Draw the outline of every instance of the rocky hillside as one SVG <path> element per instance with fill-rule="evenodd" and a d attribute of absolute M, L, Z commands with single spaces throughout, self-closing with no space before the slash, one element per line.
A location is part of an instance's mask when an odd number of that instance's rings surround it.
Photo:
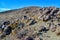
<path fill-rule="evenodd" d="M 44 7 L 30 6 L 32 7 L 27 7 L 19 9 L 12 10 L 3 12 L 0 12 L 0 40 L 60 40 L 60 8 L 52 7 Z"/>

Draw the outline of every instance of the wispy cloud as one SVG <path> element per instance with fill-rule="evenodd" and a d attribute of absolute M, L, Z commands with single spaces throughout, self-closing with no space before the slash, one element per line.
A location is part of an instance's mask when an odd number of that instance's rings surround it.
<path fill-rule="evenodd" d="M 9 10 L 11 9 L 5 8 L 0 8 L 0 12 Z"/>

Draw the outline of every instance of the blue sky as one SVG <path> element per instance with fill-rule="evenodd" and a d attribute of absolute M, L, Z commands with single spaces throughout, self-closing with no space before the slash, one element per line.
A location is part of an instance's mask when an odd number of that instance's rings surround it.
<path fill-rule="evenodd" d="M 15 9 L 26 7 L 31 6 L 38 6 L 42 7 L 51 6 L 60 7 L 60 1 L 58 0 L 0 0 L 0 12 L 3 11 Z"/>

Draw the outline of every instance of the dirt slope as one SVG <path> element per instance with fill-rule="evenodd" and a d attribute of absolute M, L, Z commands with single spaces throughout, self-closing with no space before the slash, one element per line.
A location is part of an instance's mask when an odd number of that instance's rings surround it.
<path fill-rule="evenodd" d="M 60 40 L 60 8 L 56 8 L 56 7 L 37 7 L 37 6 L 25 7 L 25 8 L 21 8 L 21 9 L 10 10 L 10 11 L 0 12 L 0 25 L 3 25 L 3 22 L 5 22 L 5 21 L 10 21 L 10 24 L 8 26 L 10 26 L 12 28 L 12 32 L 9 35 L 5 35 L 5 37 L 2 38 L 2 37 L 0 38 L 0 40 Z M 0 33 L 0 36 L 2 36 L 4 32 L 4 29 L 3 32 Z M 17 22 L 17 25 L 15 23 Z M 12 24 L 13 24 L 13 25 Z M 7 25 L 6 26 L 7 26 Z"/>

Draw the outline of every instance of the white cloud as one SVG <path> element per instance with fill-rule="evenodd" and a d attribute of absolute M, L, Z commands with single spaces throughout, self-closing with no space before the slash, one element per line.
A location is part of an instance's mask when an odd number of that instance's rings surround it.
<path fill-rule="evenodd" d="M 0 12 L 9 10 L 11 9 L 5 8 L 0 8 Z"/>

